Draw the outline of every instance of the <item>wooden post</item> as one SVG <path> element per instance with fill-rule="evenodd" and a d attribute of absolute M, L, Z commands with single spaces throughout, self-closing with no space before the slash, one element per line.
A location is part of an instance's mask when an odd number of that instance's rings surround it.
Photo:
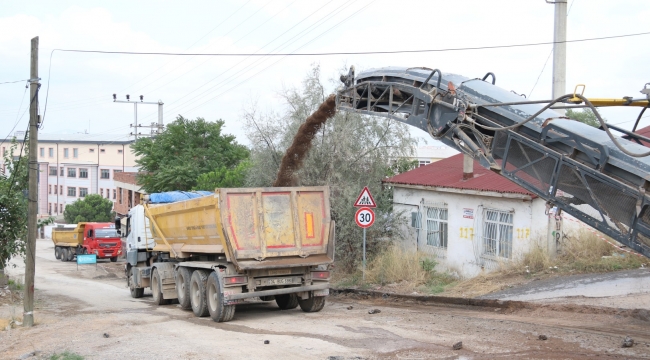
<path fill-rule="evenodd" d="M 28 230 L 26 246 L 25 263 L 25 285 L 23 323 L 24 327 L 32 327 L 34 323 L 33 309 L 34 301 L 35 254 L 37 227 L 38 193 L 37 185 L 38 179 L 38 168 L 37 155 L 39 118 L 38 117 L 38 89 L 40 85 L 38 75 L 38 53 L 39 37 L 34 37 L 31 41 L 30 91 L 30 112 L 28 178 L 29 182 L 28 191 L 28 220 L 27 224 Z"/>

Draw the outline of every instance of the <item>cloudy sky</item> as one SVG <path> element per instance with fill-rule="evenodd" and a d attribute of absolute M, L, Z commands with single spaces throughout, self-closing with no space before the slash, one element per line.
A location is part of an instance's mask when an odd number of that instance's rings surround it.
<path fill-rule="evenodd" d="M 189 118 L 224 119 L 227 133 L 235 134 L 240 142 L 246 143 L 241 123 L 243 109 L 255 102 L 261 111 L 283 112 L 284 106 L 278 94 L 284 88 L 297 86 L 314 64 L 320 64 L 324 80 L 335 78 L 341 68 L 353 64 L 359 69 L 389 66 L 425 66 L 470 77 L 481 77 L 487 72 L 495 72 L 497 85 L 535 99 L 551 98 L 552 45 L 461 51 L 444 51 L 415 54 L 268 57 L 171 56 L 105 54 L 52 51 L 56 49 L 190 53 L 307 53 L 440 49 L 552 42 L 554 6 L 542 0 L 458 0 L 454 1 L 376 0 L 335 0 L 105 1 L 3 1 L 0 7 L 0 83 L 28 79 L 29 73 L 30 38 L 40 36 L 39 73 L 43 85 L 40 95 L 40 110 L 43 115 L 49 80 L 49 94 L 43 134 L 87 132 L 92 139 L 125 139 L 133 121 L 133 106 L 111 102 L 113 92 L 120 98 L 143 95 L 146 101 L 164 101 L 164 123 L 172 121 L 179 114 Z M 572 43 L 567 45 L 567 93 L 577 84 L 586 84 L 586 97 L 641 97 L 639 91 L 650 79 L 650 34 L 607 40 Z M 650 2 L 643 0 L 569 0 L 568 40 L 650 32 Z M 5 137 L 15 125 L 15 130 L 26 130 L 28 101 L 24 81 L 11 84 L 0 84 L 0 136 Z M 631 129 L 639 109 L 607 109 L 601 113 L 611 122 Z M 157 108 L 153 105 L 139 106 L 139 122 L 147 124 L 157 120 Z M 641 126 L 650 125 L 649 113 L 642 121 Z"/>

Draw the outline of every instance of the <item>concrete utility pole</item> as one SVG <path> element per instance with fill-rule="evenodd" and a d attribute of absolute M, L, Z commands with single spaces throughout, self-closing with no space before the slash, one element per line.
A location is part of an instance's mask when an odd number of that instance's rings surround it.
<path fill-rule="evenodd" d="M 566 94 L 566 60 L 567 18 L 567 0 L 547 1 L 545 2 L 554 4 L 555 8 L 554 25 L 554 36 L 553 59 L 553 83 L 552 96 L 554 99 Z M 564 109 L 558 109 L 561 113 L 564 114 Z"/>
<path fill-rule="evenodd" d="M 151 128 L 151 136 L 161 133 L 164 127 L 163 122 L 163 107 L 164 103 L 160 100 L 157 102 L 143 102 L 143 95 L 140 95 L 140 101 L 130 101 L 130 95 L 126 94 L 126 101 L 121 100 L 117 100 L 117 95 L 113 93 L 113 102 L 118 103 L 130 103 L 134 104 L 134 124 L 129 125 L 134 128 L 134 132 L 129 135 L 134 135 L 136 140 L 138 139 L 138 136 L 143 135 L 139 131 L 140 128 Z M 158 105 L 158 123 L 156 126 L 153 122 L 150 126 L 143 126 L 140 124 L 138 124 L 137 115 L 137 108 L 138 104 L 153 104 Z M 154 133 L 154 128 L 156 129 Z"/>
<path fill-rule="evenodd" d="M 25 285 L 23 323 L 25 327 L 32 327 L 34 323 L 33 311 L 34 299 L 35 255 L 37 228 L 37 216 L 38 194 L 37 190 L 38 174 L 37 149 L 38 143 L 38 129 L 39 125 L 38 112 L 38 90 L 40 86 L 38 75 L 38 55 L 39 37 L 34 37 L 31 41 L 30 87 L 30 111 L 29 144 L 28 179 L 29 180 L 28 193 L 28 218 L 27 224 L 28 230 L 26 246 L 25 271 Z"/>

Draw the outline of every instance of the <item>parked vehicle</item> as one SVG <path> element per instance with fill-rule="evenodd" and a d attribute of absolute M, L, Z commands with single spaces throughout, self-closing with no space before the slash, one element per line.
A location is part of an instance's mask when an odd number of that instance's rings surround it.
<path fill-rule="evenodd" d="M 275 300 L 280 309 L 292 309 L 299 306 L 305 312 L 318 312 L 325 306 L 325 298 L 329 293 L 330 273 L 327 266 L 334 260 L 334 223 L 330 217 L 329 190 L 325 187 L 286 187 L 279 188 L 219 189 L 215 192 L 193 195 L 197 198 L 181 201 L 159 198 L 170 197 L 168 193 L 146 195 L 143 204 L 129 210 L 123 234 L 127 245 L 127 263 L 125 268 L 128 286 L 134 299 L 143 296 L 144 288 L 151 288 L 154 302 L 159 305 L 167 304 L 173 299 L 177 299 L 183 309 L 191 309 L 198 317 L 210 315 L 215 322 L 224 322 L 233 319 L 236 305 L 247 299 L 257 297 L 266 301 Z M 176 192 L 186 199 L 189 193 Z M 161 201 L 176 201 L 171 203 L 156 203 Z"/>
<path fill-rule="evenodd" d="M 76 255 L 81 254 L 95 254 L 99 260 L 108 258 L 112 262 L 116 262 L 118 256 L 122 254 L 121 244 L 121 240 L 113 223 L 99 223 L 81 222 L 75 225 L 59 225 L 52 230 L 52 240 L 55 246 L 55 257 L 63 261 L 73 261 Z"/>

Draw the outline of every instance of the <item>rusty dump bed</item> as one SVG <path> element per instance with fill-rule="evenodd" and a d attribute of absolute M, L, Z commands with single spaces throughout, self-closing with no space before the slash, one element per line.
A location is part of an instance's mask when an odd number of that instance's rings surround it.
<path fill-rule="evenodd" d="M 281 268 L 325 264 L 333 261 L 334 231 L 330 215 L 329 192 L 328 187 L 281 187 L 277 188 L 247 188 L 219 189 L 212 195 L 169 204 L 145 205 L 145 214 L 150 220 L 157 251 L 169 251 L 171 256 L 187 258 L 205 254 L 223 254 L 240 269 Z"/>
<path fill-rule="evenodd" d="M 83 234 L 86 223 L 82 222 L 76 225 L 76 227 L 54 227 L 52 231 L 52 240 L 55 246 L 72 247 L 76 247 L 82 245 L 84 237 Z"/>

